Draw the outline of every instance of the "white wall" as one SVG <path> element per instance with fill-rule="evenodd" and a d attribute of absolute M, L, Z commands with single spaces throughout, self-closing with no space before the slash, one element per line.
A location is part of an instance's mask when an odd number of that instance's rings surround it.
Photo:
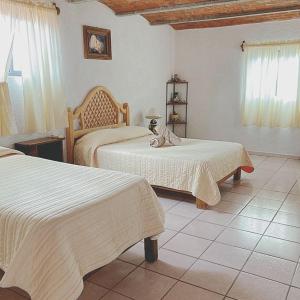
<path fill-rule="evenodd" d="M 265 23 L 221 28 L 178 31 L 175 37 L 175 46 L 176 50 L 175 59 L 175 71 L 190 82 L 189 113 L 189 120 L 188 133 L 189 137 L 241 142 L 250 150 L 261 152 L 285 154 L 300 156 L 300 129 L 275 129 L 248 127 L 242 127 L 240 120 L 240 76 L 242 53 L 239 46 L 243 40 L 250 42 L 273 40 L 300 39 L 300 20 L 294 21 Z"/>
<path fill-rule="evenodd" d="M 139 16 L 116 17 L 110 9 L 96 1 L 83 2 L 79 4 L 68 3 L 64 0 L 55 1 L 61 9 L 60 24 L 62 43 L 62 52 L 64 75 L 64 82 L 68 105 L 72 107 L 79 105 L 89 90 L 97 85 L 105 85 L 119 101 L 129 103 L 131 111 L 131 120 L 133 124 L 141 124 L 145 121 L 144 117 L 151 108 L 164 115 L 165 105 L 165 83 L 170 77 L 173 71 L 173 51 L 174 31 L 168 26 L 150 26 L 146 20 Z M 96 60 L 85 60 L 83 54 L 82 25 L 86 25 L 110 29 L 112 36 L 112 61 Z M 40 134 L 22 135 L 6 138 L 0 138 L 0 145 L 9 145 L 17 141 L 40 136 Z"/>

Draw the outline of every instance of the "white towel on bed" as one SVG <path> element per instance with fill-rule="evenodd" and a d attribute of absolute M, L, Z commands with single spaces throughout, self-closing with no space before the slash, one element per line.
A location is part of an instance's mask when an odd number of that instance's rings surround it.
<path fill-rule="evenodd" d="M 155 148 L 162 147 L 164 145 L 166 140 L 165 139 L 163 136 L 159 135 L 160 136 L 156 136 L 150 140 L 150 146 Z"/>
<path fill-rule="evenodd" d="M 166 141 L 170 143 L 172 145 L 176 146 L 181 144 L 181 138 L 180 138 L 177 136 L 170 130 L 165 126 L 160 125 L 162 126 L 158 126 L 157 130 L 156 130 L 160 136 L 164 137 Z"/>

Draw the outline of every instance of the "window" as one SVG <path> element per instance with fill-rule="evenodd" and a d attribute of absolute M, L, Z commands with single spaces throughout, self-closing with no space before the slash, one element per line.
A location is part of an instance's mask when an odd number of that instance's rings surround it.
<path fill-rule="evenodd" d="M 244 59 L 243 82 L 243 100 L 242 113 L 244 125 L 255 125 L 261 127 L 300 127 L 300 108 L 299 104 L 300 100 L 300 43 L 285 43 L 280 45 L 255 45 L 246 47 Z"/>

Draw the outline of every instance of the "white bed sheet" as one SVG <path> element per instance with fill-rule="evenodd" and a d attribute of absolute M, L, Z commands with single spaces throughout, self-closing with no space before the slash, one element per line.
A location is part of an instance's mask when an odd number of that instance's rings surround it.
<path fill-rule="evenodd" d="M 196 197 L 210 205 L 216 205 L 221 199 L 217 182 L 225 177 L 239 167 L 241 167 L 248 172 L 253 172 L 253 167 L 251 161 L 246 151 L 242 145 L 237 143 L 213 141 L 193 139 L 182 139 L 181 145 L 177 146 L 166 146 L 158 148 L 149 147 L 149 140 L 154 136 L 145 136 L 137 138 L 123 141 L 106 145 L 100 145 L 95 148 L 96 142 L 95 140 L 92 147 L 82 142 L 75 146 L 75 162 L 79 164 L 86 164 L 90 161 L 94 166 L 106 169 L 120 171 L 138 175 L 145 177 L 150 184 L 174 189 L 178 190 L 191 192 Z"/>
<path fill-rule="evenodd" d="M 110 262 L 121 254 L 125 249 L 144 238 L 160 234 L 164 229 L 164 216 L 160 205 L 155 194 L 149 184 L 141 177 L 105 170 L 65 164 L 22 155 L 0 157 L 0 267 L 5 273 L 0 283 L 1 287 L 17 286 L 28 292 L 34 300 L 75 300 L 81 293 L 83 286 L 83 275 Z"/>

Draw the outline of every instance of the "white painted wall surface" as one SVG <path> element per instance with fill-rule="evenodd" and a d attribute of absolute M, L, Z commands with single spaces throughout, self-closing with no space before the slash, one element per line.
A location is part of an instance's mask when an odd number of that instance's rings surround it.
<path fill-rule="evenodd" d="M 300 156 L 300 129 L 278 129 L 243 127 L 240 121 L 240 75 L 242 56 L 240 45 L 243 40 L 253 42 L 275 40 L 300 39 L 300 20 L 295 21 L 277 22 L 209 29 L 177 31 L 175 37 L 175 46 L 176 50 L 175 59 L 175 71 L 190 82 L 189 104 L 189 120 L 188 133 L 189 137 L 197 138 L 240 142 L 246 146 L 248 150 L 270 153 L 286 154 Z"/>
<path fill-rule="evenodd" d="M 165 107 L 165 83 L 170 77 L 173 71 L 173 51 L 174 31 L 168 26 L 150 26 L 146 20 L 139 16 L 118 17 L 106 6 L 96 1 L 91 1 L 74 4 L 68 3 L 64 0 L 56 1 L 61 10 L 60 21 L 61 25 L 62 51 L 65 90 L 69 107 L 74 107 L 80 104 L 90 89 L 97 85 L 105 85 L 119 101 L 129 103 L 131 111 L 131 120 L 133 124 L 148 124 L 144 117 L 151 108 L 164 115 Z M 112 41 L 112 61 L 96 60 L 85 60 L 83 55 L 82 25 L 111 29 Z M 5 138 L 0 138 L 0 145 L 4 146 L 12 144 L 17 141 L 42 136 L 39 134 L 32 135 L 21 135 Z"/>

